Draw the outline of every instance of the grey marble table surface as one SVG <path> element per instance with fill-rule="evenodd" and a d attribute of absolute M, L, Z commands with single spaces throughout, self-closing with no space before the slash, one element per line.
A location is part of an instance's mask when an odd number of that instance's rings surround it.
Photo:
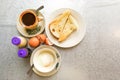
<path fill-rule="evenodd" d="M 120 80 L 120 0 L 0 0 L 0 80 Z M 55 46 L 55 48 L 57 48 L 61 54 L 62 58 L 62 64 L 60 70 L 54 75 L 50 77 L 40 77 L 35 74 L 33 74 L 30 78 L 26 73 L 27 71 L 30 67 L 29 63 L 29 59 L 24 59 L 18 58 L 17 53 L 17 47 L 16 47 L 11 44 L 11 40 L 12 36 L 14 36 L 19 35 L 19 34 L 16 28 L 16 21 L 18 17 L 19 13 L 26 9 L 32 8 L 35 9 L 39 7 L 40 5 L 44 5 L 46 7 L 41 11 L 45 17 L 51 13 L 55 10 L 61 8 L 71 8 L 75 10 L 81 14 L 82 15 L 86 25 L 86 34 L 84 40 L 78 45 L 72 48 L 67 49 L 63 49 Z"/>

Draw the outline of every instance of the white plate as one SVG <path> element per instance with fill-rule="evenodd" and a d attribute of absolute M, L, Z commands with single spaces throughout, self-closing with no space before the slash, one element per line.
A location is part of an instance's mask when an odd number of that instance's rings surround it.
<path fill-rule="evenodd" d="M 55 11 L 49 16 L 47 18 L 47 22 L 46 20 L 47 24 L 45 27 L 45 30 L 48 37 L 51 42 L 57 46 L 64 48 L 67 48 L 72 47 L 78 44 L 79 42 L 80 44 L 80 41 L 84 38 L 86 30 L 86 28 L 83 22 L 82 16 L 77 12 L 74 10 L 70 9 L 68 10 L 71 10 L 71 13 L 73 17 L 74 17 L 77 22 L 78 25 L 77 30 L 72 33 L 66 40 L 62 42 L 58 42 L 56 38 L 54 38 L 54 37 L 51 33 L 48 27 L 51 21 L 52 22 L 53 21 L 55 17 L 56 17 L 60 14 L 67 9 L 69 8 L 61 8 L 63 9 L 59 9 Z"/>
<path fill-rule="evenodd" d="M 27 33 L 26 29 L 20 25 L 19 21 L 19 17 L 18 16 L 17 23 L 17 29 L 23 36 L 28 37 L 32 37 L 37 35 L 43 32 L 45 27 L 43 26 L 45 26 L 45 22 L 44 17 L 42 14 L 42 13 L 39 12 L 39 16 L 41 17 L 42 15 L 43 19 L 43 20 L 39 22 L 37 26 L 39 26 L 37 27 L 41 26 L 40 29 L 41 30 L 36 33 L 31 35 Z M 33 9 L 32 8 L 32 10 L 33 10 Z"/>
<path fill-rule="evenodd" d="M 59 52 L 53 47 L 45 45 L 41 46 L 35 49 L 32 54 L 30 59 L 30 63 L 31 67 L 33 63 L 33 58 L 36 52 L 41 49 L 46 48 L 48 48 L 54 50 L 57 54 L 57 56 L 59 56 L 57 59 L 59 65 L 53 70 L 52 71 L 47 73 L 43 73 L 39 71 L 34 67 L 33 70 L 37 75 L 42 76 L 50 76 L 54 74 L 59 70 L 61 63 L 61 56 Z"/>

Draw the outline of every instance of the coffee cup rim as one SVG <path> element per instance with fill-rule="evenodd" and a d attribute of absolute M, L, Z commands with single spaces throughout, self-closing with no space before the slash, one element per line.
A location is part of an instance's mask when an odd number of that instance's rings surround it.
<path fill-rule="evenodd" d="M 20 24 L 27 29 L 33 29 L 33 27 L 35 27 L 38 23 L 38 21 L 37 18 L 38 20 L 37 16 L 34 11 L 33 11 L 29 9 L 28 9 L 24 11 L 20 14 L 19 19 Z M 23 23 L 22 18 L 24 14 L 26 14 L 27 13 L 32 13 L 35 17 L 35 21 L 33 25 L 28 26 Z"/>

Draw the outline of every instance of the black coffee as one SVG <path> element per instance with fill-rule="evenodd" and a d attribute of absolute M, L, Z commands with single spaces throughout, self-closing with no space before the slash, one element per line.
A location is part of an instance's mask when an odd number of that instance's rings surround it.
<path fill-rule="evenodd" d="M 22 22 L 27 26 L 33 25 L 35 22 L 35 16 L 31 13 L 27 13 L 25 14 L 24 14 L 22 18 Z"/>

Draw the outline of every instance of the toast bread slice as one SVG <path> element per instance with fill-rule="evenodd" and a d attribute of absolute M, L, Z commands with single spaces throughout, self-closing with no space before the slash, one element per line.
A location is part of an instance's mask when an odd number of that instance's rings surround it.
<path fill-rule="evenodd" d="M 61 31 L 64 29 L 66 22 L 70 14 L 70 10 L 67 10 L 65 11 L 61 14 L 54 20 L 49 24 L 49 27 L 50 31 L 54 37 L 55 36 L 57 38 L 61 37 L 60 36 Z"/>
<path fill-rule="evenodd" d="M 73 23 L 75 23 L 74 18 L 70 15 L 68 18 L 67 23 L 66 23 L 64 28 L 62 32 L 61 31 L 60 36 L 58 40 L 60 42 L 61 42 L 67 39 L 69 35 L 70 37 L 71 33 L 73 33 L 77 28 L 77 26 Z"/>

